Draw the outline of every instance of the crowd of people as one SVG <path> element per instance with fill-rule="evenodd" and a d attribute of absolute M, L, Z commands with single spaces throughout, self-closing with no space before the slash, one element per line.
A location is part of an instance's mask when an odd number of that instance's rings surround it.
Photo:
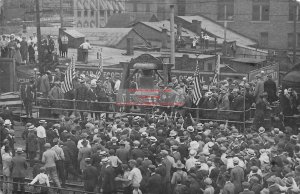
<path fill-rule="evenodd" d="M 159 89 L 162 91 L 160 95 L 174 95 L 165 97 L 166 100 L 174 102 L 175 105 L 177 101 L 183 102 L 184 111 L 180 111 L 184 118 L 190 114 L 196 119 L 196 110 L 188 108 L 199 108 L 198 112 L 201 119 L 214 120 L 228 120 L 242 122 L 254 118 L 253 127 L 257 129 L 262 126 L 270 129 L 270 123 L 274 121 L 283 122 L 285 126 L 290 126 L 296 129 L 296 115 L 299 115 L 300 105 L 300 99 L 297 94 L 297 92 L 290 88 L 281 88 L 277 86 L 270 75 L 266 76 L 263 73 L 256 76 L 258 80 L 247 82 L 246 80 L 240 81 L 229 79 L 223 80 L 216 84 L 208 84 L 204 82 L 200 82 L 202 97 L 197 106 L 193 102 L 193 92 L 194 86 L 193 77 L 188 77 L 179 81 L 176 77 L 172 77 L 172 81 L 166 86 L 157 81 L 153 90 Z M 89 111 L 94 119 L 99 119 L 100 115 L 99 111 L 107 111 L 111 112 L 120 111 L 120 107 L 115 105 L 117 96 L 121 83 L 120 77 L 117 73 L 114 77 L 107 76 L 104 80 L 97 79 L 96 75 L 77 71 L 73 84 L 73 89 L 65 93 L 61 86 L 64 79 L 63 74 L 57 67 L 54 72 L 49 71 L 43 72 L 38 72 L 36 77 L 33 76 L 29 84 L 21 84 L 21 94 L 28 117 L 32 117 L 32 103 L 35 99 L 34 92 L 41 93 L 43 100 L 40 101 L 40 105 L 53 108 L 50 113 L 56 117 L 63 115 L 70 116 L 73 111 L 65 111 L 62 109 L 77 109 L 76 113 L 81 115 L 83 120 L 83 112 Z M 131 95 L 134 96 L 139 87 L 135 80 L 131 80 L 129 86 L 129 91 L 133 91 Z M 180 110 L 181 107 L 165 108 L 165 112 Z M 127 106 L 123 111 L 130 112 L 133 106 Z M 162 92 L 171 90 L 174 92 Z M 75 106 L 73 100 L 75 100 Z"/>
<path fill-rule="evenodd" d="M 0 36 L 0 47 L 1 51 L 0 58 L 14 58 L 17 65 L 24 64 L 36 64 L 38 58 L 37 37 L 35 32 L 33 35 L 28 37 L 21 34 L 17 35 L 13 34 L 9 35 L 4 35 Z M 52 37 L 49 35 L 43 38 L 41 42 L 41 55 L 42 53 L 41 59 L 46 59 L 50 60 L 53 56 L 55 49 L 55 42 Z M 67 40 L 64 35 L 63 40 L 58 41 L 59 45 L 59 51 L 64 50 L 64 56 L 66 56 L 67 48 L 64 44 L 69 41 Z M 60 54 L 62 55 L 62 51 Z"/>
<path fill-rule="evenodd" d="M 64 187 L 66 182 L 72 178 L 83 182 L 84 190 L 91 192 L 95 191 L 107 194 L 118 193 L 133 194 L 220 194 L 247 194 L 282 193 L 295 194 L 300 192 L 300 159 L 299 130 L 294 130 L 288 126 L 272 126 L 271 130 L 261 127 L 257 130 L 253 128 L 239 129 L 236 126 L 214 122 L 197 122 L 192 119 L 188 120 L 183 118 L 178 112 L 171 116 L 164 112 L 156 111 L 155 114 L 143 116 L 131 116 L 116 114 L 110 121 L 101 114 L 101 119 L 95 120 L 86 114 L 82 118 L 73 114 L 68 117 L 62 117 L 60 122 L 48 123 L 44 120 L 40 120 L 37 124 L 27 123 L 22 136 L 26 142 L 25 157 L 23 148 L 14 148 L 14 131 L 10 120 L 1 119 L 1 140 L 3 144 L 1 150 L 4 180 L 23 183 L 28 174 L 28 169 L 31 165 L 33 180 L 30 185 L 34 184 L 41 185 L 39 193 L 48 193 L 48 188 L 51 180 L 58 187 Z M 14 192 L 18 189 L 16 184 L 3 183 L 4 194 Z M 24 184 L 19 188 L 24 191 Z"/>

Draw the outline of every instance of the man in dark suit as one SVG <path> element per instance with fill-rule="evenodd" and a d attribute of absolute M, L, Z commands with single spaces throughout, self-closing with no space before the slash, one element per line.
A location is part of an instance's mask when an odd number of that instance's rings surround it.
<path fill-rule="evenodd" d="M 162 180 L 161 175 L 155 172 L 156 171 L 156 167 L 153 165 L 149 165 L 148 170 L 149 168 L 150 174 L 150 176 L 147 182 L 146 187 L 148 192 L 146 193 L 151 194 L 161 194 L 162 190 Z"/>
<path fill-rule="evenodd" d="M 127 163 L 127 162 L 129 159 L 129 150 L 127 149 L 125 149 L 125 143 L 124 141 L 120 141 L 119 146 L 120 144 L 120 149 L 119 147 L 116 151 L 116 155 L 123 163 Z"/>
<path fill-rule="evenodd" d="M 87 110 L 88 91 L 88 88 L 85 84 L 85 76 L 82 75 L 80 79 L 79 78 L 80 84 L 76 90 L 75 91 L 75 100 L 78 100 L 77 105 L 77 109 L 82 110 Z M 83 116 L 83 112 L 80 112 L 81 116 L 82 121 L 84 119 Z M 84 102 L 85 101 L 87 102 Z"/>
<path fill-rule="evenodd" d="M 268 78 L 264 83 L 264 90 L 268 95 L 267 99 L 269 103 L 273 103 L 274 101 L 278 100 L 277 93 L 277 88 L 276 84 L 272 79 L 272 75 L 268 75 L 267 78 Z"/>
<path fill-rule="evenodd" d="M 15 184 L 13 184 L 13 193 L 17 193 L 18 187 L 18 183 L 20 183 L 21 184 L 20 189 L 21 189 L 21 193 L 24 193 L 25 191 L 24 184 L 23 184 L 25 180 L 27 165 L 25 157 L 21 156 L 21 155 L 23 152 L 22 148 L 17 148 L 16 153 L 16 157 L 15 155 L 12 159 L 12 174 L 13 182 L 18 182 Z"/>
<path fill-rule="evenodd" d="M 231 182 L 234 184 L 235 188 L 235 194 L 236 194 L 242 191 L 242 183 L 244 180 L 244 171 L 239 165 L 239 160 L 236 156 L 235 158 L 233 158 L 234 167 L 231 171 Z"/>
<path fill-rule="evenodd" d="M 131 151 L 130 155 L 130 159 L 132 159 L 136 160 L 138 158 L 144 158 L 144 151 L 143 153 L 142 149 L 139 148 L 140 144 L 140 143 L 139 141 L 135 141 L 133 142 L 134 146 L 133 149 Z"/>
<path fill-rule="evenodd" d="M 230 181 L 230 175 L 231 174 L 227 173 L 224 175 L 226 182 L 223 188 L 222 193 L 223 194 L 234 194 L 235 188 L 234 184 Z"/>
<path fill-rule="evenodd" d="M 242 185 L 244 189 L 241 193 L 240 191 L 240 194 L 255 194 L 254 191 L 250 191 L 249 189 L 250 187 L 250 183 L 246 182 L 243 182 Z"/>
<path fill-rule="evenodd" d="M 91 160 L 90 158 L 86 158 L 85 161 L 87 166 L 86 167 L 83 172 L 84 190 L 88 192 L 94 192 L 95 189 L 98 181 L 98 173 L 97 168 L 91 165 Z"/>
<path fill-rule="evenodd" d="M 114 170 L 112 166 L 111 167 L 110 162 L 108 158 L 103 158 L 102 161 L 103 165 L 103 169 L 101 170 L 102 176 L 102 186 L 103 194 L 110 194 L 114 193 L 115 187 L 114 182 L 115 182 L 114 178 L 115 178 Z"/>

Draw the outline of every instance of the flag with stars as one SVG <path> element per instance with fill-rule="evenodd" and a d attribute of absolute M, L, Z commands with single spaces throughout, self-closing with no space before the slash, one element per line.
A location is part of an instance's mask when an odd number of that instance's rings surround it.
<path fill-rule="evenodd" d="M 200 80 L 201 80 L 200 77 L 200 71 L 198 63 L 198 62 L 197 60 L 196 70 L 194 75 L 193 84 L 194 82 L 194 87 L 192 92 L 193 96 L 193 103 L 196 105 L 198 105 L 200 101 L 200 100 L 202 97 L 201 91 Z"/>

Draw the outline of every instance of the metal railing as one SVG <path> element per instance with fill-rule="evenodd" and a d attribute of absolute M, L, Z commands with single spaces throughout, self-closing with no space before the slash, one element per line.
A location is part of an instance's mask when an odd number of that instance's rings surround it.
<path fill-rule="evenodd" d="M 60 111 L 66 111 L 71 112 L 75 111 L 81 113 L 85 112 L 90 113 L 99 113 L 97 114 L 106 113 L 108 114 L 125 113 L 128 115 L 136 116 L 137 115 L 142 116 L 151 115 L 151 110 L 153 114 L 155 109 L 167 109 L 171 108 L 174 111 L 184 111 L 188 110 L 194 113 L 193 119 L 197 121 L 212 121 L 224 123 L 228 122 L 229 123 L 240 125 L 251 124 L 252 113 L 256 110 L 251 108 L 250 109 L 243 111 L 226 110 L 212 109 L 199 108 L 183 107 L 173 107 L 160 105 L 146 106 L 142 104 L 135 104 L 131 106 L 121 106 L 114 102 L 108 102 L 86 101 L 78 100 L 56 99 L 42 98 L 38 98 L 38 106 L 34 107 L 39 110 Z M 132 112 L 126 107 L 134 107 L 150 109 L 150 113 L 146 114 L 143 111 L 138 113 Z"/>
<path fill-rule="evenodd" d="M 53 193 L 68 194 L 102 194 L 99 192 L 88 192 L 83 190 L 73 189 L 62 187 L 56 187 L 52 186 L 48 187 L 44 185 L 35 184 L 31 185 L 27 184 L 29 183 L 33 180 L 28 179 L 24 179 L 26 183 L 22 183 L 18 182 L 8 181 L 0 180 L 0 183 L 3 184 L 11 184 L 10 187 L 11 191 L 12 189 L 14 184 L 17 184 L 19 189 L 19 186 L 24 186 L 25 192 L 30 193 L 40 193 L 37 191 L 41 188 L 47 188 L 50 192 L 48 193 Z M 72 187 L 72 185 L 70 185 L 66 184 L 67 187 Z M 52 183 L 51 181 L 50 185 Z"/>
<path fill-rule="evenodd" d="M 100 114 L 103 113 L 111 114 L 122 113 L 126 113 L 126 115 L 137 116 L 144 116 L 153 114 L 155 109 L 172 109 L 172 111 L 184 111 L 188 110 L 193 113 L 194 116 L 192 118 L 197 121 L 204 121 L 202 122 L 211 121 L 221 123 L 229 123 L 239 125 L 243 125 L 245 129 L 246 126 L 252 124 L 253 119 L 256 108 L 252 107 L 246 110 L 242 111 L 227 110 L 213 109 L 198 108 L 184 107 L 173 107 L 160 105 L 146 106 L 142 104 L 135 104 L 130 106 L 126 106 L 118 105 L 117 102 L 108 102 L 88 101 L 76 100 L 60 99 L 38 98 L 38 105 L 33 108 L 38 109 L 38 113 L 42 109 L 50 111 L 63 111 L 83 113 L 83 112 Z M 147 115 L 144 111 L 138 112 L 131 112 L 129 107 L 137 107 L 144 108 L 150 110 Z M 273 112 L 271 110 L 270 114 L 279 114 L 279 105 L 275 106 L 272 106 Z M 284 116 L 284 118 L 291 118 L 294 116 Z M 266 121 L 270 121 L 270 119 L 266 119 Z M 169 118 L 172 116 L 168 116 Z"/>

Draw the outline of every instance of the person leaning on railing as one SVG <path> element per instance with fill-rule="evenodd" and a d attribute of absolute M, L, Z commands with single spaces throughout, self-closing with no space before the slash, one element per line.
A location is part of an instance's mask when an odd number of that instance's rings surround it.
<path fill-rule="evenodd" d="M 43 187 L 39 187 L 37 192 L 41 194 L 48 194 L 48 188 L 46 187 L 50 187 L 50 184 L 48 175 L 46 173 L 46 169 L 45 167 L 41 167 L 40 169 L 40 173 L 28 184 L 30 185 L 34 185 L 35 183 L 39 183 L 37 184 L 42 186 Z"/>

